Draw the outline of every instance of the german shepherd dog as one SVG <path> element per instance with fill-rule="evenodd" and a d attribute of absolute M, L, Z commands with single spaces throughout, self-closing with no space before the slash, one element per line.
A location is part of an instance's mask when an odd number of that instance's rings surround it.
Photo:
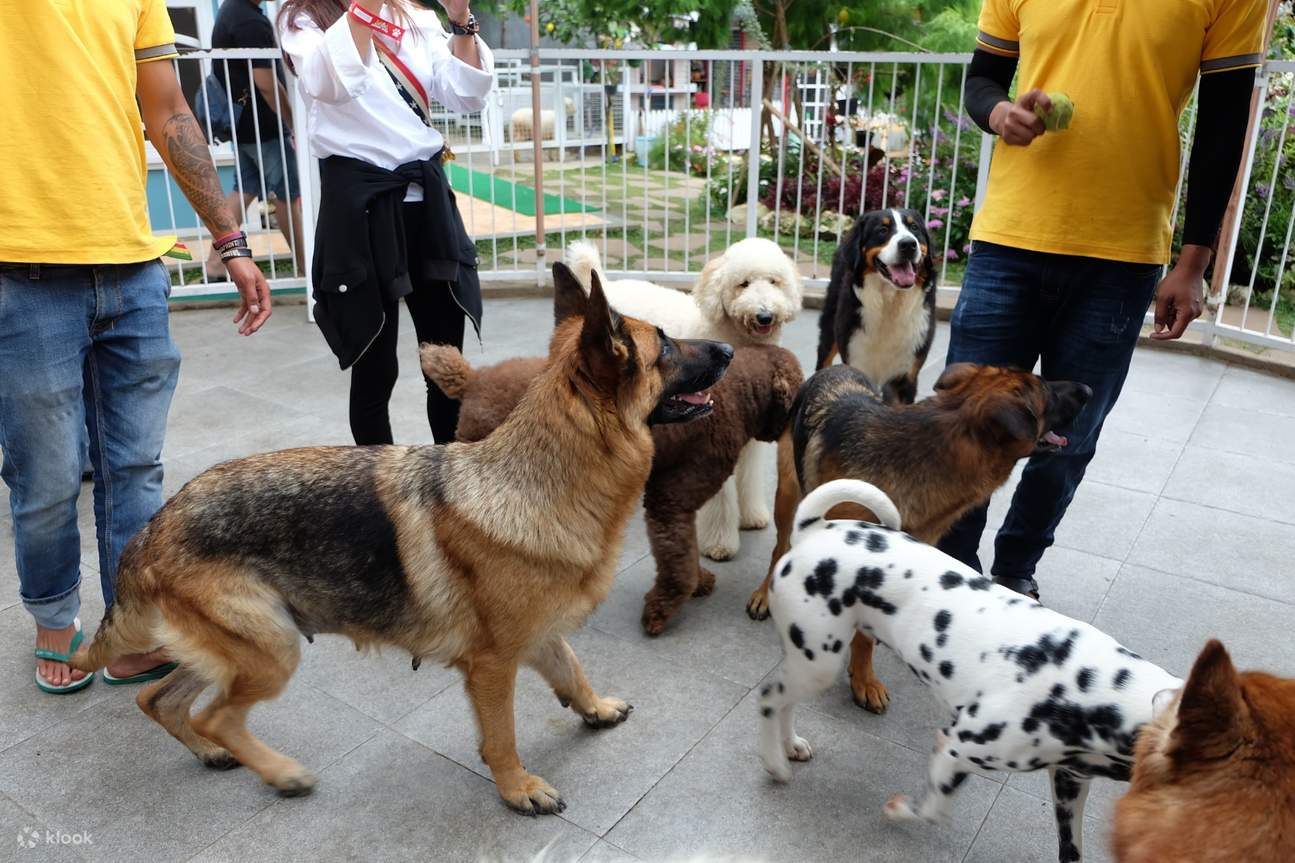
<path fill-rule="evenodd" d="M 879 386 L 885 402 L 910 404 L 915 400 L 918 375 L 929 352 L 935 333 L 936 280 L 928 233 L 917 210 L 886 209 L 866 212 L 835 250 L 826 298 L 819 320 L 820 334 L 816 369 L 828 367 L 838 353 L 844 363 L 859 370 Z"/>
<path fill-rule="evenodd" d="M 796 508 L 803 495 L 829 481 L 842 478 L 866 480 L 881 489 L 898 507 L 906 531 L 923 543 L 934 545 L 956 520 L 1006 482 L 1016 462 L 1035 453 L 1054 451 L 1067 444 L 1054 430 L 1070 424 L 1092 395 L 1083 383 L 1048 381 L 1026 371 L 962 363 L 947 367 L 935 384 L 933 396 L 911 405 L 886 405 L 878 388 L 861 372 L 841 364 L 816 372 L 799 391 L 789 426 L 778 442 L 778 482 L 775 503 L 776 542 L 767 576 L 748 601 L 747 614 L 758 621 L 768 617 L 768 589 L 774 565 L 788 551 Z M 875 713 L 884 712 L 890 697 L 872 669 L 873 640 L 858 632 L 852 640 L 849 673 L 855 703 Z M 834 508 L 832 517 L 876 521 L 876 515 L 858 505 L 844 504 Z"/>
<path fill-rule="evenodd" d="M 1142 727 L 1137 739 L 1130 791 L 1116 804 L 1112 840 L 1115 859 L 1121 863 L 1279 863 L 1295 856 L 1295 681 L 1253 671 L 1238 673 L 1220 641 L 1210 641 L 1200 653 L 1182 690 L 1156 697 L 1156 718 Z"/>
<path fill-rule="evenodd" d="M 280 694 L 298 664 L 301 634 L 334 633 L 350 637 L 358 648 L 391 644 L 412 654 L 414 668 L 428 658 L 461 670 L 479 727 L 481 753 L 507 806 L 526 814 L 559 812 L 565 805 L 555 788 L 523 768 L 515 747 L 513 691 L 519 663 L 534 667 L 588 725 L 601 728 L 623 722 L 632 708 L 623 699 L 595 695 L 563 633 L 573 631 L 610 591 L 624 531 L 650 472 L 654 446 L 648 422 L 684 422 L 709 413 L 704 390 L 720 379 L 733 353 L 725 343 L 664 339 L 656 327 L 612 312 L 597 282 L 587 296 L 568 268 L 554 265 L 556 333 L 547 363 L 507 422 L 484 442 L 441 446 L 319 447 L 268 453 L 217 465 L 188 483 L 127 546 L 121 560 L 117 602 L 107 612 L 92 644 L 72 657 L 72 666 L 94 671 L 122 655 L 163 645 L 180 667 L 138 694 L 138 706 L 210 767 L 248 766 L 283 796 L 308 794 L 317 780 L 303 766 L 252 737 L 244 722 L 252 705 Z M 191 703 L 210 684 L 219 690 L 206 708 L 191 717 Z"/>

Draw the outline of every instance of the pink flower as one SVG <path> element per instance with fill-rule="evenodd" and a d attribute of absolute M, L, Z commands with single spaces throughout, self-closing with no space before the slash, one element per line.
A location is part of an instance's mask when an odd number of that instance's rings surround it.
<path fill-rule="evenodd" d="M 971 245 L 972 244 L 968 243 L 964 245 L 962 250 L 964 254 L 970 254 L 971 249 Z"/>
<path fill-rule="evenodd" d="M 946 216 L 949 212 L 949 208 L 932 206 L 930 209 L 930 212 L 935 215 L 941 217 Z"/>
<path fill-rule="evenodd" d="M 931 192 L 930 197 L 932 200 L 941 201 L 945 199 L 947 192 L 942 189 L 938 189 Z"/>
<path fill-rule="evenodd" d="M 927 229 L 938 229 L 944 226 L 944 222 L 939 219 L 930 219 L 927 223 Z"/>
<path fill-rule="evenodd" d="M 954 261 L 959 259 L 959 254 L 955 251 L 957 250 L 949 249 L 945 255 L 945 261 Z"/>
<path fill-rule="evenodd" d="M 963 196 L 957 203 L 957 207 L 966 207 L 972 204 L 972 200 L 965 196 Z"/>

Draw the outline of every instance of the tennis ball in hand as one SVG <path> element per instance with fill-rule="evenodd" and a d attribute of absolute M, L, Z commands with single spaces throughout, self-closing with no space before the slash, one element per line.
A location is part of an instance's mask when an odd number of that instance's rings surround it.
<path fill-rule="evenodd" d="M 1051 111 L 1045 111 L 1040 104 L 1034 104 L 1034 113 L 1043 120 L 1047 131 L 1058 131 L 1068 129 L 1074 114 L 1074 104 L 1065 93 L 1054 92 L 1047 94 L 1052 106 Z"/>

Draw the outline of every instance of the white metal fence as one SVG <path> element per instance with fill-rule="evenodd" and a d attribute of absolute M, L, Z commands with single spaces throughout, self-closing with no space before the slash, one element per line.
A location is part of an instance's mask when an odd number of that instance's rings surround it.
<path fill-rule="evenodd" d="M 972 214 L 983 196 L 993 139 L 977 130 L 963 111 L 962 91 L 970 55 L 716 51 L 599 51 L 540 50 L 541 117 L 531 117 L 531 70 L 527 51 L 496 51 L 497 86 L 485 110 L 473 116 L 439 112 L 433 120 L 457 156 L 448 169 L 469 232 L 478 243 L 483 280 L 537 280 L 572 239 L 598 242 L 609 272 L 667 282 L 690 282 L 709 258 L 744 236 L 767 236 L 782 244 L 812 287 L 825 284 L 837 240 L 862 211 L 880 206 L 911 207 L 923 213 L 938 261 L 941 290 L 954 291 L 960 282 Z M 1247 145 L 1245 202 L 1233 232 L 1223 237 L 1218 258 L 1236 284 L 1197 326 L 1207 333 L 1294 351 L 1295 265 L 1290 252 L 1295 213 L 1295 135 L 1291 135 L 1293 63 L 1273 62 L 1260 75 L 1261 120 Z M 292 234 L 270 226 L 262 203 L 249 211 L 249 226 L 274 288 L 301 290 L 309 279 L 294 260 Z M 282 66 L 274 51 L 200 51 L 176 61 L 190 93 L 210 66 L 268 59 Z M 311 249 L 318 174 L 303 150 L 298 164 L 304 207 L 301 243 Z M 230 286 L 191 266 L 176 266 L 179 296 L 206 296 L 230 291 Z M 153 213 L 154 228 L 202 239 L 202 231 L 177 216 L 176 193 L 168 184 L 167 213 Z M 232 146 L 212 148 L 229 186 L 263 187 L 243 179 Z M 1196 111 L 1190 107 L 1182 120 L 1182 187 Z M 289 138 L 280 134 L 274 141 L 250 142 L 257 155 L 271 145 L 284 152 Z M 304 112 L 295 110 L 297 141 L 305 141 Z M 294 218 L 290 207 L 275 201 L 274 219 Z M 532 134 L 541 138 L 542 163 L 534 165 Z M 289 77 L 288 89 L 295 108 L 299 100 Z M 1181 208 L 1175 205 L 1174 222 L 1181 229 Z"/>

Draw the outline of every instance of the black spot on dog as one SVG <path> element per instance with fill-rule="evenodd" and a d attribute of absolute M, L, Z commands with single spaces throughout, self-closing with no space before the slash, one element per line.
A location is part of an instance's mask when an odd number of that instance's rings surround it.
<path fill-rule="evenodd" d="M 788 634 L 791 641 L 796 648 L 803 648 L 804 644 L 804 638 L 802 630 L 794 623 L 789 626 Z"/>
<path fill-rule="evenodd" d="M 781 570 L 780 575 L 781 578 L 784 578 L 789 575 L 792 569 L 792 562 L 788 561 Z"/>
<path fill-rule="evenodd" d="M 807 660 L 813 661 L 814 657 L 814 653 L 812 649 L 808 648 L 804 648 L 803 652 Z"/>
<path fill-rule="evenodd" d="M 777 684 L 777 690 L 779 694 L 783 694 L 785 691 L 785 687 L 783 682 L 779 681 Z"/>
<path fill-rule="evenodd" d="M 930 663 L 933 659 L 933 651 L 924 643 L 919 644 L 919 651 L 924 661 Z"/>
<path fill-rule="evenodd" d="M 1021 725 L 1023 731 L 1030 733 L 1036 730 L 1039 725 L 1039 721 L 1032 716 L 1024 718 Z"/>
<path fill-rule="evenodd" d="M 824 529 L 836 529 L 836 523 L 832 521 L 829 521 L 824 524 Z"/>
<path fill-rule="evenodd" d="M 772 685 L 767 685 L 760 690 L 760 695 L 767 698 L 772 692 Z"/>
<path fill-rule="evenodd" d="M 1113 704 L 1108 704 L 1086 707 L 1066 698 L 1055 689 L 1047 700 L 1033 705 L 1028 718 L 1045 725 L 1052 736 L 1067 746 L 1073 747 L 1082 752 L 1089 751 L 1096 739 L 1114 747 L 1118 753 L 1129 755 L 1132 751 L 1133 735 L 1122 732 L 1123 718 L 1120 708 Z M 1025 731 L 1032 731 L 1033 727 L 1026 728 L 1024 724 Z"/>
<path fill-rule="evenodd" d="M 1006 722 L 992 723 L 979 732 L 973 732 L 967 728 L 959 732 L 958 739 L 963 742 L 971 742 L 982 745 L 989 742 L 996 740 L 1000 737 L 1002 732 L 1006 727 Z"/>
<path fill-rule="evenodd" d="M 1121 646 L 1117 646 L 1116 651 L 1119 654 L 1134 659 L 1142 659 L 1139 655 Z"/>
<path fill-rule="evenodd" d="M 947 590 L 961 586 L 964 582 L 964 578 L 959 573 L 952 571 L 948 571 L 940 577 L 940 583 L 941 587 Z"/>
<path fill-rule="evenodd" d="M 946 679 L 951 679 L 954 674 L 954 665 L 951 661 L 945 660 L 939 664 L 939 671 L 942 677 Z"/>
<path fill-rule="evenodd" d="M 973 590 L 984 591 L 988 591 L 992 583 L 991 579 L 982 576 L 967 580 L 967 586 Z"/>
<path fill-rule="evenodd" d="M 934 626 L 937 632 L 943 632 L 948 628 L 952 620 L 952 615 L 950 611 L 946 610 L 940 610 L 934 617 Z"/>
<path fill-rule="evenodd" d="M 904 578 L 907 579 L 911 579 L 913 576 L 913 572 L 911 569 L 905 571 Z"/>
<path fill-rule="evenodd" d="M 878 590 L 884 583 L 885 579 L 885 575 L 882 569 L 875 567 L 861 567 L 856 574 L 855 586 L 857 590 Z"/>
<path fill-rule="evenodd" d="M 1072 630 L 1063 642 L 1056 640 L 1051 633 L 1044 633 L 1035 644 L 1000 648 L 1000 653 L 1012 660 L 1023 669 L 1026 675 L 1033 675 L 1049 663 L 1060 667 L 1066 662 L 1079 635 L 1079 630 Z"/>
<path fill-rule="evenodd" d="M 840 653 L 843 647 L 842 641 L 838 639 L 839 640 L 835 640 L 830 649 L 832 653 Z"/>
<path fill-rule="evenodd" d="M 978 702 L 973 702 L 967 709 L 967 714 L 972 717 L 976 716 L 978 712 Z"/>
<path fill-rule="evenodd" d="M 1010 607 L 1017 605 L 1024 601 L 1019 598 L 1012 598 L 1007 600 L 1006 605 Z"/>
<path fill-rule="evenodd" d="M 947 796 L 953 793 L 965 780 L 968 774 L 964 772 L 957 772 L 952 775 L 949 783 L 944 783 L 940 784 L 939 789 L 940 793 Z"/>
<path fill-rule="evenodd" d="M 948 633 L 941 633 L 936 640 L 936 646 L 942 648 L 946 646 L 948 639 Z"/>
<path fill-rule="evenodd" d="M 835 597 L 834 597 L 829 600 L 828 605 L 829 610 L 832 615 L 837 616 L 841 613 L 842 607 L 841 600 Z"/>
<path fill-rule="evenodd" d="M 866 546 L 869 552 L 880 553 L 885 552 L 888 547 L 888 542 L 886 538 L 882 533 L 873 531 L 869 534 Z"/>
<path fill-rule="evenodd" d="M 1092 683 L 1096 669 L 1089 667 L 1082 667 L 1078 673 L 1076 679 L 1076 684 L 1081 692 L 1087 692 Z"/>
<path fill-rule="evenodd" d="M 1036 770 L 1045 765 L 1045 762 L 1037 757 L 1031 757 L 1030 761 L 1027 763 L 1027 767 L 1032 770 Z"/>
<path fill-rule="evenodd" d="M 1131 678 L 1131 671 L 1128 669 L 1122 669 L 1117 672 L 1113 679 L 1113 686 L 1117 689 L 1123 689 Z"/>
<path fill-rule="evenodd" d="M 812 574 L 805 579 L 805 590 L 808 595 L 812 596 L 819 594 L 825 597 L 829 597 L 835 592 L 835 574 L 838 566 L 836 560 L 826 557 L 817 564 Z"/>
<path fill-rule="evenodd" d="M 1010 769 L 1014 770 L 1018 768 L 1018 763 L 1014 760 L 1008 760 L 1005 765 Z"/>
<path fill-rule="evenodd" d="M 770 707 L 766 706 L 761 708 L 761 715 L 765 718 L 771 718 L 774 713 L 774 709 Z"/>
<path fill-rule="evenodd" d="M 844 540 L 845 544 L 853 546 L 859 542 L 864 538 L 864 533 L 861 531 L 852 529 L 847 531 Z"/>
<path fill-rule="evenodd" d="M 914 676 L 920 679 L 920 675 L 918 669 L 910 663 L 907 666 Z"/>
<path fill-rule="evenodd" d="M 1072 814 L 1068 808 L 1059 805 L 1055 807 L 1058 830 L 1059 854 L 1059 863 L 1079 863 L 1081 856 L 1080 852 L 1074 841 L 1072 822 Z"/>
<path fill-rule="evenodd" d="M 921 677 L 923 681 L 929 683 L 932 679 L 930 675 L 925 671 L 921 671 Z"/>
<path fill-rule="evenodd" d="M 1080 794 L 1081 786 L 1078 780 L 1068 771 L 1056 771 L 1053 781 L 1054 790 L 1057 801 L 1068 802 L 1075 800 Z"/>
<path fill-rule="evenodd" d="M 1050 692 L 1050 697 L 1053 699 L 1060 699 L 1064 696 L 1066 691 L 1064 685 L 1058 683 L 1053 686 Z"/>
<path fill-rule="evenodd" d="M 798 525 L 798 528 L 802 530 L 814 524 L 820 520 L 819 516 L 814 516 L 802 520 Z"/>
<path fill-rule="evenodd" d="M 976 756 L 970 756 L 967 760 L 974 765 L 983 769 L 990 769 L 990 767 L 986 760 Z"/>

